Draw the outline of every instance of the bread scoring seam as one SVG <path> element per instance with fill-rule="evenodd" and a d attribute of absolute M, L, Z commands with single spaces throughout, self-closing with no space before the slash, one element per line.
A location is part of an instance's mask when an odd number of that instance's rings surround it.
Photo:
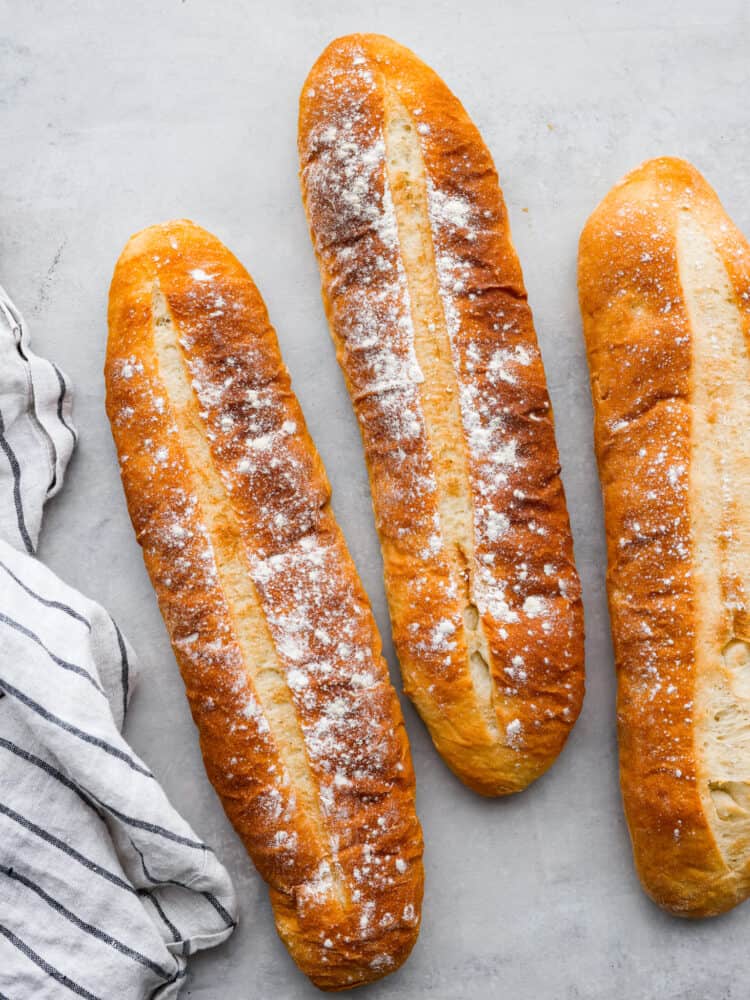
<path fill-rule="evenodd" d="M 411 306 L 414 351 L 423 376 L 418 389 L 435 480 L 442 547 L 464 613 L 456 631 L 462 630 L 466 642 L 467 666 L 484 721 L 494 740 L 501 738 L 494 703 L 495 694 L 488 644 L 473 597 L 474 555 L 473 501 L 455 363 L 438 282 L 428 203 L 426 171 L 413 118 L 393 89 L 383 80 L 385 165 L 399 236 L 399 250 L 405 273 Z"/>
<path fill-rule="evenodd" d="M 191 379 L 179 340 L 177 328 L 157 279 L 153 285 L 152 302 L 154 352 L 159 374 L 178 426 L 194 488 L 214 551 L 216 570 L 232 625 L 232 631 L 242 655 L 244 666 L 288 777 L 318 840 L 320 863 L 328 862 L 331 872 L 331 888 L 339 904 L 345 901 L 344 881 L 336 866 L 330 838 L 320 806 L 317 782 L 308 762 L 305 742 L 262 604 L 252 577 L 242 529 L 214 464 Z"/>
<path fill-rule="evenodd" d="M 724 860 L 734 868 L 745 865 L 750 859 L 750 775 L 736 771 L 736 762 L 750 756 L 750 650 L 742 556 L 750 546 L 750 518 L 742 519 L 743 497 L 750 495 L 750 475 L 743 438 L 750 423 L 750 364 L 741 317 L 730 278 L 715 242 L 692 212 L 684 209 L 678 216 L 676 239 L 678 268 L 691 328 L 692 394 L 691 487 L 689 491 L 695 572 L 696 627 L 695 732 L 696 779 L 705 814 Z"/>

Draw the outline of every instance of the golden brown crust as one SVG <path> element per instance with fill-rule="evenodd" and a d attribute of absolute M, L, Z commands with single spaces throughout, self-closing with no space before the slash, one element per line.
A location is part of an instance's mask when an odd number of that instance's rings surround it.
<path fill-rule="evenodd" d="M 322 276 L 324 302 L 338 354 L 362 432 L 384 562 L 393 633 L 406 686 L 447 764 L 473 789 L 492 796 L 520 790 L 546 770 L 558 754 L 578 714 L 583 694 L 583 628 L 582 609 L 545 377 L 517 257 L 511 243 L 507 214 L 491 157 L 469 117 L 442 81 L 409 51 L 383 36 L 355 35 L 333 42 L 312 68 L 300 100 L 299 143 L 303 196 Z"/>
<path fill-rule="evenodd" d="M 110 293 L 106 372 L 108 412 L 119 455 L 128 506 L 186 686 L 209 778 L 270 891 L 279 932 L 300 968 L 322 989 L 342 989 L 377 979 L 404 962 L 417 936 L 423 883 L 421 830 L 415 813 L 414 776 L 400 707 L 389 681 L 370 607 L 329 504 L 329 487 L 321 461 L 308 434 L 261 297 L 247 272 L 217 239 L 188 221 L 149 228 L 131 239 L 117 264 Z"/>
<path fill-rule="evenodd" d="M 713 451 L 732 456 L 730 434 L 712 443 L 714 433 L 721 435 L 721 418 L 704 406 L 703 398 L 723 399 L 721 376 L 707 370 L 701 356 L 711 338 L 707 322 L 718 319 L 726 337 L 736 325 L 738 353 L 745 357 L 750 323 L 748 304 L 750 250 L 699 173 L 684 161 L 666 158 L 648 161 L 612 189 L 587 222 L 579 247 L 579 289 L 595 413 L 595 438 L 605 509 L 608 554 L 608 590 L 618 678 L 618 721 L 622 793 L 637 867 L 645 889 L 660 905 L 679 915 L 702 916 L 723 912 L 747 896 L 750 889 L 748 858 L 731 857 L 737 845 L 735 832 L 718 813 L 713 799 L 726 776 L 715 771 L 711 742 L 728 740 L 729 766 L 747 776 L 748 756 L 722 728 L 722 715 L 711 708 L 712 700 L 728 683 L 734 713 L 746 713 L 721 654 L 748 632 L 741 612 L 717 592 L 726 560 L 732 557 L 731 529 L 724 540 L 706 518 L 726 486 L 732 510 L 730 528 L 747 520 L 747 502 L 733 477 L 707 486 L 717 499 L 706 504 L 705 460 Z M 742 361 L 725 354 L 718 370 Z M 724 295 L 722 281 L 733 291 Z"/>

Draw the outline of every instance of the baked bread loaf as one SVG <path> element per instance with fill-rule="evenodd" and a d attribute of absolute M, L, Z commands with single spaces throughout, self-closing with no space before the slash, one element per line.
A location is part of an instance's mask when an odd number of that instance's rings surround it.
<path fill-rule="evenodd" d="M 417 937 L 423 886 L 422 837 L 415 811 L 415 781 L 400 706 L 389 680 L 373 615 L 329 503 L 331 490 L 297 402 L 260 294 L 244 268 L 216 238 L 190 222 L 178 221 L 147 229 L 130 240 L 115 269 L 109 300 L 109 336 L 106 365 L 107 408 L 118 452 L 128 506 L 184 680 L 207 771 L 229 817 L 269 887 L 277 929 L 299 967 L 322 989 L 337 990 L 378 979 L 404 962 Z"/>
<path fill-rule="evenodd" d="M 553 763 L 578 715 L 583 694 L 583 621 L 579 587 L 544 372 L 505 207 L 490 154 L 462 106 L 436 74 L 409 51 L 382 35 L 356 35 L 333 41 L 313 67 L 300 97 L 299 144 L 303 197 L 321 272 L 324 302 L 337 351 L 362 434 L 382 552 L 393 633 L 405 685 L 445 762 L 469 787 L 489 796 L 522 790 Z"/>
<path fill-rule="evenodd" d="M 622 793 L 639 875 L 649 896 L 675 914 L 700 917 L 724 912 L 750 894 L 750 636 L 747 606 L 750 553 L 750 358 L 750 247 L 726 215 L 713 190 L 693 167 L 679 159 L 650 160 L 629 175 L 606 196 L 586 225 L 580 242 L 579 289 L 595 413 L 595 436 L 605 508 L 608 555 L 608 591 L 618 677 L 618 718 Z"/>

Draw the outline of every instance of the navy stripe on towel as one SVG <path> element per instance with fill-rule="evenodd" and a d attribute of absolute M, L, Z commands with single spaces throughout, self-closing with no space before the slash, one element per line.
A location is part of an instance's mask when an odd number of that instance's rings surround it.
<path fill-rule="evenodd" d="M 75 994 L 88 1000 L 104 1000 L 88 991 L 52 966 L 20 939 L 8 928 L 0 923 L 0 933 L 23 954 L 32 962 L 40 968 L 49 976 Z"/>
<path fill-rule="evenodd" d="M 0 865 L 0 873 L 10 879 L 19 883 L 42 899 L 50 908 L 79 929 L 112 948 L 124 956 L 148 968 L 165 979 L 169 978 L 171 974 L 156 962 L 136 950 L 129 947 L 100 928 L 85 921 L 48 893 L 39 885 L 16 869 Z"/>
<path fill-rule="evenodd" d="M 65 660 L 53 653 L 35 633 L 20 623 L 0 612 L 0 624 L 5 624 L 38 645 L 49 657 L 55 663 L 62 668 L 85 678 L 102 697 L 107 696 L 95 678 L 84 668 Z"/>
<path fill-rule="evenodd" d="M 0 687 L 46 720 L 56 725 L 80 739 L 98 747 L 113 756 L 123 761 L 133 770 L 153 779 L 153 774 L 146 768 L 123 751 L 98 738 L 78 728 L 49 712 L 42 706 L 0 677 Z"/>
<path fill-rule="evenodd" d="M 13 498 L 19 532 L 27 552 L 33 555 L 34 547 L 26 526 L 21 493 L 21 470 L 18 460 L 5 435 L 5 426 L 1 411 L 0 413 L 0 447 L 8 460 L 13 478 Z"/>
<path fill-rule="evenodd" d="M 124 879 L 83 855 L 77 850 L 4 804 L 0 802 L 0 812 L 19 825 L 61 851 L 76 861 L 84 867 L 121 888 L 131 893 L 135 893 L 133 887 Z"/>
<path fill-rule="evenodd" d="M 62 611 L 83 624 L 91 631 L 91 624 L 83 615 L 79 614 L 76 610 L 61 602 L 46 599 L 34 591 L 17 576 L 0 560 L 0 567 L 28 594 L 44 606 L 56 609 Z"/>

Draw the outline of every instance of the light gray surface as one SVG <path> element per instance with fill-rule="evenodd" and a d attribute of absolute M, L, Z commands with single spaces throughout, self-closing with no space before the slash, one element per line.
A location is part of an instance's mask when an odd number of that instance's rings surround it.
<path fill-rule="evenodd" d="M 229 866 L 242 899 L 242 924 L 227 946 L 194 959 L 185 995 L 203 1000 L 308 998 L 319 995 L 296 970 L 274 932 L 267 896 L 205 778 L 183 690 L 125 509 L 103 404 L 102 368 L 107 290 L 114 262 L 130 232 L 176 215 L 192 217 L 222 238 L 250 268 L 266 300 L 303 407 L 332 482 L 335 508 L 375 609 L 396 683 L 378 551 L 358 433 L 326 329 L 296 178 L 296 101 L 307 70 L 329 39 L 354 30 L 381 31 L 416 49 L 460 96 L 485 136 L 498 164 L 547 367 L 586 607 L 588 692 L 582 716 L 558 764 L 529 791 L 509 801 L 484 802 L 456 782 L 440 762 L 410 705 L 404 704 L 419 783 L 419 811 L 425 832 L 427 884 L 421 938 L 405 968 L 365 992 L 371 1000 L 478 1000 L 505 996 L 520 1000 L 744 999 L 747 995 L 749 908 L 711 922 L 685 924 L 660 913 L 641 892 L 633 870 L 617 787 L 613 669 L 604 591 L 604 551 L 600 500 L 591 443 L 590 401 L 575 290 L 576 245 L 581 226 L 599 198 L 628 169 L 649 156 L 670 153 L 689 157 L 715 186 L 738 224 L 750 230 L 750 140 L 747 99 L 750 16 L 744 0 L 683 0 L 472 2 L 369 0 L 246 3 L 230 0 L 141 0 L 77 3 L 0 0 L 0 279 L 31 322 L 34 347 L 55 359 L 74 378 L 81 443 L 62 496 L 50 505 L 40 555 L 67 579 L 107 605 L 137 646 L 144 668 L 127 735 L 160 777 L 174 802 Z"/>

